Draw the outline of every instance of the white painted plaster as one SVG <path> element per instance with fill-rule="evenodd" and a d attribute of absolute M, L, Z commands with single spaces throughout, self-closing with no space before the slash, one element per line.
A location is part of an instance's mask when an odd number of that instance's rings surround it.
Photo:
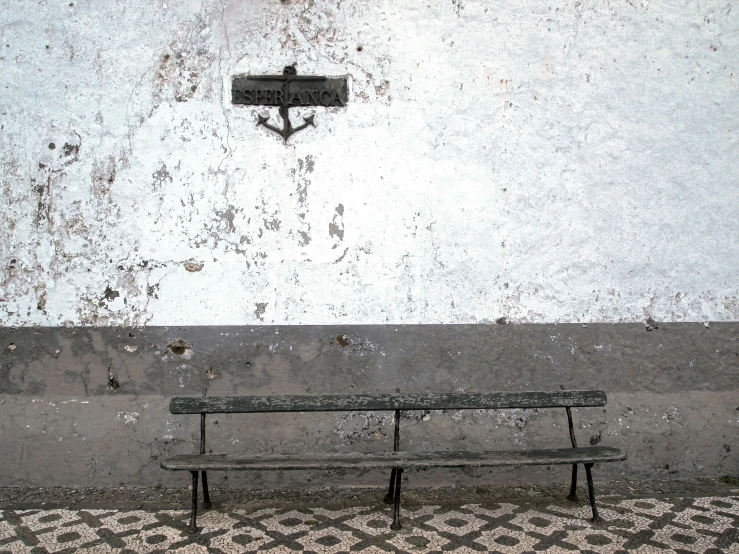
<path fill-rule="evenodd" d="M 514 322 L 681 320 L 735 320 L 739 315 L 737 276 L 739 272 L 739 14 L 730 1 L 554 1 L 504 2 L 461 0 L 161 1 L 0 1 L 1 143 L 0 325 L 431 323 L 492 322 L 503 316 Z M 294 61 L 302 74 L 350 75 L 351 93 L 347 108 L 314 109 L 316 125 L 291 137 L 289 144 L 255 124 L 258 112 L 277 118 L 276 110 L 232 107 L 229 96 L 231 75 L 275 73 Z"/>

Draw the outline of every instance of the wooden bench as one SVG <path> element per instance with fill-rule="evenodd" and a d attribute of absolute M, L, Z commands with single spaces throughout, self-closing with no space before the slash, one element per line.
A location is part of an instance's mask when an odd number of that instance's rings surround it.
<path fill-rule="evenodd" d="M 599 522 L 591 470 L 593 464 L 626 460 L 626 454 L 617 448 L 603 446 L 577 447 L 570 408 L 604 406 L 607 400 L 604 391 L 558 391 L 554 392 L 505 392 L 478 394 L 399 394 L 297 396 L 174 397 L 170 403 L 170 413 L 175 414 L 201 414 L 200 454 L 175 456 L 161 461 L 161 467 L 170 470 L 190 471 L 192 476 L 192 507 L 189 533 L 196 533 L 198 473 L 202 473 L 203 507 L 211 506 L 207 484 L 207 470 L 317 470 L 386 468 L 391 470 L 389 491 L 384 501 L 394 504 L 391 530 L 401 529 L 400 516 L 401 477 L 403 470 L 436 467 L 476 467 L 572 464 L 570 500 L 576 501 L 577 464 L 584 464 L 594 522 Z M 283 412 L 347 412 L 351 411 L 394 411 L 394 448 L 392 452 L 370 453 L 314 453 L 239 455 L 205 453 L 205 414 Z M 565 408 L 567 413 L 571 448 L 505 451 L 459 451 L 413 452 L 400 450 L 399 424 L 401 411 L 421 410 L 506 409 L 509 408 Z"/>

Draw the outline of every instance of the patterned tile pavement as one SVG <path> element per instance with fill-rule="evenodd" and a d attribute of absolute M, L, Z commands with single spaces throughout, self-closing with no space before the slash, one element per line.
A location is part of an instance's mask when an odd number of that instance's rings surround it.
<path fill-rule="evenodd" d="M 0 510 L 0 553 L 119 554 L 177 552 L 183 554 L 259 552 L 282 554 L 299 552 L 329 554 L 352 552 L 367 554 L 394 553 L 427 554 L 443 552 L 466 554 L 485 552 L 512 554 L 543 552 L 558 554 L 582 552 L 604 554 L 632 553 L 653 554 L 671 552 L 680 554 L 705 553 L 739 554 L 739 496 L 692 498 L 605 500 L 599 504 L 604 523 L 597 525 L 590 523 L 590 506 L 559 502 L 532 506 L 522 503 L 472 504 L 450 507 L 429 506 L 403 510 L 404 530 L 397 532 L 389 531 L 390 508 L 384 505 L 354 507 L 336 510 L 320 508 L 271 508 L 252 511 L 224 508 L 201 512 L 198 522 L 201 532 L 193 537 L 185 532 L 189 514 L 186 510 L 157 510 L 52 509 Z"/>

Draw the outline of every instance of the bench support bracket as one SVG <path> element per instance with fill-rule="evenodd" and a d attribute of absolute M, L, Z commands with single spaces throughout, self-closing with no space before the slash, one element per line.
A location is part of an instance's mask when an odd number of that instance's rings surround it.
<path fill-rule="evenodd" d="M 402 468 L 398 468 L 393 471 L 395 475 L 394 507 L 393 510 L 393 520 L 390 526 L 391 530 L 399 530 L 403 528 L 400 522 L 400 509 L 401 487 L 401 479 L 403 470 Z"/>
<path fill-rule="evenodd" d="M 594 486 L 591 471 L 593 464 L 584 464 L 586 473 L 588 486 L 590 504 L 592 509 L 593 517 L 592 519 L 593 523 L 601 523 L 601 519 L 598 512 L 595 499 Z"/>
<path fill-rule="evenodd" d="M 211 506 L 208 488 L 207 478 L 207 474 L 205 470 L 201 471 L 202 475 L 203 499 L 203 507 L 208 510 Z M 201 431 L 200 454 L 203 455 L 205 454 L 205 426 L 206 414 L 202 412 L 201 417 Z"/>
<path fill-rule="evenodd" d="M 211 502 L 210 500 L 207 479 L 207 475 L 206 471 L 201 471 L 202 478 L 203 496 L 203 509 L 211 509 Z"/>
<path fill-rule="evenodd" d="M 388 492 L 384 499 L 385 504 L 393 504 L 394 500 L 394 491 L 396 479 L 396 469 L 392 469 L 391 472 L 389 487 Z M 396 410 L 394 416 L 394 450 L 395 452 L 399 451 L 399 432 L 400 410 Z"/>
<path fill-rule="evenodd" d="M 577 475 L 578 471 L 577 464 L 573 464 L 572 468 L 572 472 L 571 487 L 570 492 L 567 498 L 570 501 L 575 502 L 579 501 L 576 488 L 577 484 Z"/>
<path fill-rule="evenodd" d="M 191 471 L 192 477 L 192 499 L 191 516 L 189 528 L 189 533 L 193 534 L 197 533 L 196 519 L 197 511 L 197 500 L 198 478 L 198 471 Z"/>
<path fill-rule="evenodd" d="M 573 464 L 572 469 L 572 476 L 570 493 L 567 500 L 575 502 L 579 501 L 577 494 L 577 464 Z M 568 425 L 572 446 L 573 448 L 577 448 L 577 442 L 574 430 L 571 408 L 567 405 L 566 412 L 568 420 Z"/>
<path fill-rule="evenodd" d="M 391 472 L 389 487 L 388 492 L 383 501 L 387 504 L 394 504 L 394 493 L 396 477 L 396 469 L 392 469 Z"/>

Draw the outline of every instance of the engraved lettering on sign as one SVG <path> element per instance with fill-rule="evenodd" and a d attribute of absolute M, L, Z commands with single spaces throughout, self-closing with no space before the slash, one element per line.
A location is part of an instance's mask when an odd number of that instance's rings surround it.
<path fill-rule="evenodd" d="M 294 66 L 287 66 L 281 75 L 267 75 L 234 77 L 232 83 L 232 103 L 237 105 L 270 106 L 279 107 L 279 113 L 283 120 L 283 128 L 280 129 L 268 123 L 269 117 L 258 116 L 257 125 L 262 125 L 282 136 L 285 141 L 294 133 L 313 124 L 314 115 L 303 117 L 304 123 L 296 127 L 291 125 L 287 111 L 293 107 L 313 106 L 332 107 L 344 107 L 348 100 L 348 92 L 347 79 L 343 77 L 298 76 Z"/>
<path fill-rule="evenodd" d="M 248 89 L 233 89 L 232 90 L 232 104 L 275 106 L 321 106 L 328 107 L 345 105 L 340 92 L 327 90 L 314 90 L 287 92 L 281 89 L 266 89 L 262 88 Z"/>

